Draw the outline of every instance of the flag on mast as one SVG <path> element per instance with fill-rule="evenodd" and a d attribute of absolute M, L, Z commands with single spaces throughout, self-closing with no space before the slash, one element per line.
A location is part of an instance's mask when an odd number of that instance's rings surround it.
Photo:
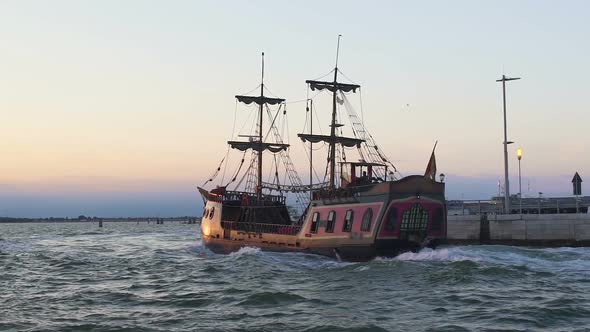
<path fill-rule="evenodd" d="M 436 141 L 429 161 L 427 167 L 425 171 L 424 176 L 433 180 L 437 179 L 436 178 L 436 168 L 435 149 L 438 142 L 439 141 Z"/>

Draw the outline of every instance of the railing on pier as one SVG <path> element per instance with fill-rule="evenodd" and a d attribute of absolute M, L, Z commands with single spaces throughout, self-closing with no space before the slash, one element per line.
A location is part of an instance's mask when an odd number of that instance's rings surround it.
<path fill-rule="evenodd" d="M 300 230 L 302 226 L 296 225 L 267 224 L 261 223 L 240 222 L 226 221 L 222 221 L 221 223 L 223 230 L 233 230 L 246 232 L 251 233 L 267 233 L 285 235 L 296 235 Z"/>
<path fill-rule="evenodd" d="M 522 198 L 522 214 L 549 214 L 572 213 L 588 213 L 588 207 L 590 204 L 590 197 L 580 197 L 577 199 L 573 197 L 542 197 L 538 198 Z M 468 215 L 491 214 L 505 214 L 503 198 L 496 198 L 489 200 L 446 200 L 448 215 Z M 520 214 L 521 202 L 518 197 L 510 199 L 511 209 L 511 214 Z"/>

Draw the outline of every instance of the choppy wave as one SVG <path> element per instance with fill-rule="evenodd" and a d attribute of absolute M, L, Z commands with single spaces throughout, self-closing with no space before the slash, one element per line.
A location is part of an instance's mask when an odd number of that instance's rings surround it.
<path fill-rule="evenodd" d="M 364 263 L 349 263 L 309 254 L 264 252 L 257 248 L 245 247 L 230 255 L 217 255 L 203 247 L 197 226 L 173 224 L 157 225 L 107 224 L 102 230 L 88 224 L 0 225 L 0 331 L 278 331 L 396 331 L 583 330 L 589 325 L 590 309 L 590 248 L 552 248 L 544 249 L 501 246 L 456 246 L 403 254 L 394 258 L 380 258 Z"/>

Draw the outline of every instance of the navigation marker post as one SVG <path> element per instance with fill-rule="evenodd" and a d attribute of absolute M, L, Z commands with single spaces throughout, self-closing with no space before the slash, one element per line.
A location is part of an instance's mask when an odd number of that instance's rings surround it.
<path fill-rule="evenodd" d="M 579 213 L 579 196 L 581 196 L 582 192 L 581 187 L 581 183 L 583 182 L 578 172 L 576 172 L 572 180 L 573 188 L 573 195 L 575 196 L 576 200 L 576 213 Z"/>

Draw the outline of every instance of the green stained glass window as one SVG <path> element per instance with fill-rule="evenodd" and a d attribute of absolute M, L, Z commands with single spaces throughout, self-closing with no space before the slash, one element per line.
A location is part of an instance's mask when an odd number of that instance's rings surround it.
<path fill-rule="evenodd" d="M 402 217 L 401 230 L 404 231 L 424 231 L 427 229 L 428 221 L 428 211 L 423 208 L 420 204 L 415 204 L 409 209 L 404 212 Z"/>

